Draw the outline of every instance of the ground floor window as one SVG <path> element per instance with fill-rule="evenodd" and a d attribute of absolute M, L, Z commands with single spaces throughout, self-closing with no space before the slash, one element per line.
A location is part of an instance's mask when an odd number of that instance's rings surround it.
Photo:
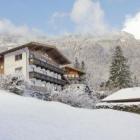
<path fill-rule="evenodd" d="M 15 73 L 22 73 L 22 67 L 18 67 L 16 68 L 15 69 Z"/>

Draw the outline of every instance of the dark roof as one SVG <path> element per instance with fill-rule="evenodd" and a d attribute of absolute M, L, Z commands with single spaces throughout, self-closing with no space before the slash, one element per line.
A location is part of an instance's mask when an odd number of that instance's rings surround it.
<path fill-rule="evenodd" d="M 59 51 L 56 47 L 52 45 L 44 44 L 36 42 L 32 42 L 25 44 L 11 49 L 1 52 L 0 55 L 2 56 L 8 53 L 13 52 L 15 51 L 26 47 L 31 48 L 41 49 L 45 51 L 46 51 L 47 54 L 58 63 L 62 65 L 70 64 L 70 61 Z"/>

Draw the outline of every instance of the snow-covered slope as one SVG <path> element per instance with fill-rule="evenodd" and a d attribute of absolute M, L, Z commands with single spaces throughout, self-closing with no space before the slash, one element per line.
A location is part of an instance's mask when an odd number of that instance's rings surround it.
<path fill-rule="evenodd" d="M 99 140 L 140 140 L 140 134 L 139 132 L 140 128 L 140 116 L 135 114 L 128 113 L 110 110 L 91 110 L 74 108 L 60 103 L 54 102 L 49 102 L 41 101 L 36 99 L 25 97 L 21 97 L 4 91 L 0 91 L 0 140 L 94 140 L 92 139 Z"/>
<path fill-rule="evenodd" d="M 120 100 L 118 101 L 125 100 L 139 100 L 140 102 L 140 87 L 135 87 L 137 88 L 132 88 L 122 89 L 111 95 L 110 95 L 104 99 L 102 100 L 105 101 L 113 101 Z"/>

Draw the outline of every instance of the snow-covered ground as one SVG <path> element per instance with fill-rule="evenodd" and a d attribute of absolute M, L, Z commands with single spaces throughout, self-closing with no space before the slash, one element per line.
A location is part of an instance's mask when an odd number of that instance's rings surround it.
<path fill-rule="evenodd" d="M 121 100 L 119 101 L 124 100 L 139 100 L 140 102 L 140 87 L 134 87 L 136 88 L 132 88 L 122 89 L 117 92 L 116 92 L 113 94 L 109 96 L 102 100 L 105 101 L 114 101 L 118 100 L 116 101 Z"/>
<path fill-rule="evenodd" d="M 5 91 L 0 91 L 0 140 L 140 140 L 140 116 L 135 114 L 122 112 L 118 111 L 108 110 L 93 110 L 74 108 L 60 103 L 54 102 L 47 102 L 27 97 L 23 97 L 12 94 Z"/>

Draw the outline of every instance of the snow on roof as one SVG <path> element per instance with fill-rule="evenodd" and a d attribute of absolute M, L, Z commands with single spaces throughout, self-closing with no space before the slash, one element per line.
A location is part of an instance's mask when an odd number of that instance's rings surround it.
<path fill-rule="evenodd" d="M 134 88 L 130 88 L 122 89 L 107 97 L 102 100 L 104 102 L 119 101 L 140 101 L 140 87 L 136 87 Z"/>
<path fill-rule="evenodd" d="M 43 101 L 27 97 L 23 97 L 4 91 L 0 90 L 0 140 L 94 140 L 92 139 L 99 140 L 140 140 L 140 134 L 139 132 L 140 128 L 140 116 L 135 114 L 118 111 L 108 110 L 92 110 L 75 108 L 70 106 L 55 102 L 51 102 Z"/>

